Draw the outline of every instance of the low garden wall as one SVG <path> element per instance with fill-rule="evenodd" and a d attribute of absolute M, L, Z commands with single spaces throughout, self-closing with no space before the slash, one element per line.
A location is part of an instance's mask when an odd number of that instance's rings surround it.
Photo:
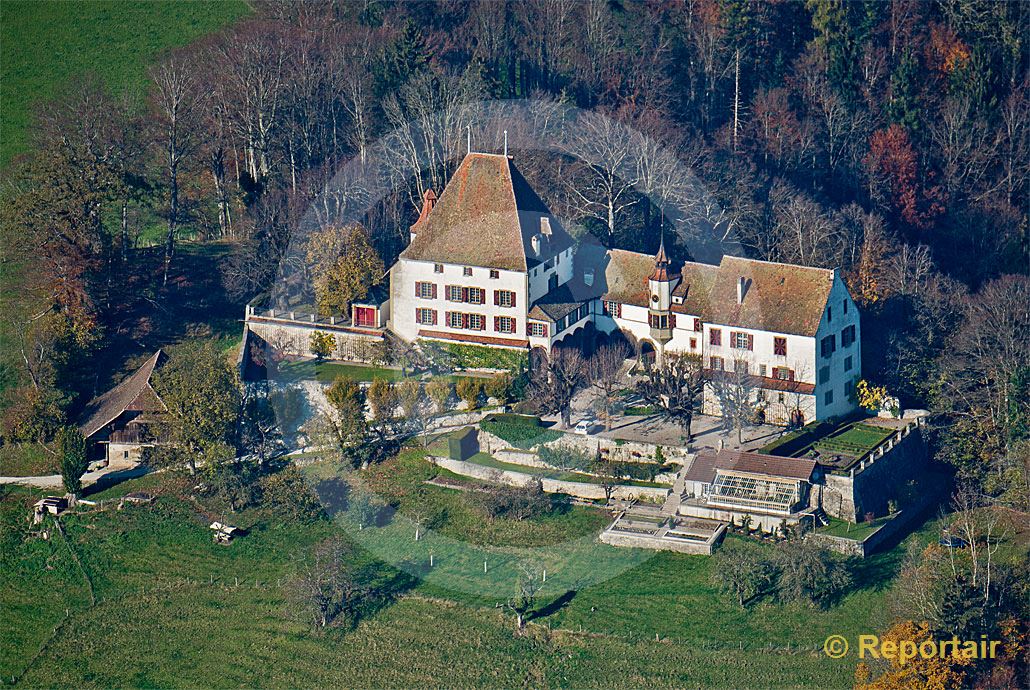
<path fill-rule="evenodd" d="M 537 453 L 533 451 L 512 448 L 510 443 L 480 428 L 479 433 L 480 446 L 483 450 L 500 461 L 530 467 L 549 469 L 559 469 L 542 461 Z M 675 480 L 675 473 L 658 473 L 654 478 L 654 482 L 672 485 Z M 541 444 L 550 448 L 574 445 L 569 443 L 564 443 L 565 439 Z M 621 462 L 653 462 L 653 455 L 631 460 L 617 460 Z M 581 469 L 573 470 L 583 474 L 594 474 L 587 470 Z M 595 448 L 587 452 L 593 453 L 597 452 Z M 575 446 L 580 449 L 587 450 L 581 446 Z"/>
<path fill-rule="evenodd" d="M 552 479 L 525 473 L 486 467 L 473 463 L 436 456 L 429 456 L 429 460 L 438 466 L 458 474 L 489 482 L 501 482 L 514 486 L 525 486 L 540 479 L 544 491 L 550 493 L 561 493 L 580 498 L 592 500 L 605 500 L 605 492 L 602 486 L 595 484 Z M 621 499 L 639 499 L 657 502 L 664 501 L 670 492 L 667 488 L 622 485 L 614 488 L 611 497 Z"/>
<path fill-rule="evenodd" d="M 674 462 L 683 464 L 691 453 L 687 448 L 676 446 L 662 446 L 655 444 L 632 441 L 622 441 L 614 439 L 564 432 L 562 438 L 543 444 L 549 447 L 571 446 L 595 454 L 599 449 L 603 453 L 607 453 L 615 462 L 654 462 L 657 450 L 660 446 L 666 462 Z"/>
<path fill-rule="evenodd" d="M 711 555 L 713 551 L 713 542 L 697 542 L 682 540 L 661 539 L 642 535 L 635 535 L 627 533 L 618 533 L 606 530 L 599 535 L 599 540 L 604 543 L 619 547 L 640 548 L 669 551 L 693 555 Z"/>

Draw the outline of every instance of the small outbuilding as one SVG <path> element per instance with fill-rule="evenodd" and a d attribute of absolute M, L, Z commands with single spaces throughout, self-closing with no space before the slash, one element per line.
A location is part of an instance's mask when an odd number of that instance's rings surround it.
<path fill-rule="evenodd" d="M 449 447 L 448 454 L 451 459 L 458 460 L 467 460 L 478 453 L 480 449 L 478 439 L 478 434 L 476 429 L 472 427 L 468 427 L 459 431 L 453 433 L 448 440 Z"/>

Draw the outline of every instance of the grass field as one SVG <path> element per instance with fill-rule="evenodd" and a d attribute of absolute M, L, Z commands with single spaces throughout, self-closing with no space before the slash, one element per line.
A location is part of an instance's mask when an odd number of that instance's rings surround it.
<path fill-rule="evenodd" d="M 889 615 L 888 586 L 900 563 L 900 549 L 866 560 L 856 578 L 863 586 L 829 611 L 765 604 L 744 611 L 713 590 L 710 558 L 672 554 L 644 554 L 612 579 L 584 579 L 581 586 L 569 588 L 556 571 L 559 590 L 545 595 L 527 635 L 513 636 L 511 619 L 493 607 L 497 597 L 470 595 L 429 579 L 419 585 L 373 558 L 370 550 L 356 548 L 355 564 L 378 569 L 381 581 L 391 583 L 394 598 L 352 630 L 336 629 L 316 635 L 297 617 L 285 586 L 312 545 L 338 528 L 328 522 L 299 525 L 256 510 L 230 518 L 251 532 L 228 548 L 212 544 L 206 524 L 212 518 L 174 496 L 161 495 L 155 506 L 64 517 L 67 538 L 22 541 L 23 520 L 33 494 L 17 488 L 1 502 L 3 567 L 0 571 L 0 604 L 6 612 L 7 639 L 0 647 L 0 676 L 28 686 L 308 686 L 343 682 L 351 686 L 473 685 L 555 687 L 740 686 L 838 688 L 852 685 L 853 660 L 830 661 L 817 650 L 828 633 L 853 635 L 882 629 Z M 148 476 L 99 495 L 107 498 L 134 488 L 158 486 L 159 478 Z M 594 544 L 597 566 L 603 568 L 606 554 L 633 556 L 633 551 Z M 407 548 L 417 548 L 408 533 Z"/>
<path fill-rule="evenodd" d="M 4 0 L 0 5 L 0 63 L 2 67 L 0 86 L 0 168 L 6 166 L 14 155 L 28 149 L 32 108 L 40 102 L 59 96 L 62 90 L 86 73 L 95 74 L 116 90 L 142 92 L 146 85 L 146 68 L 161 51 L 188 43 L 227 24 L 249 11 L 242 0 L 206 0 L 202 2 L 92 0 L 72 2 L 53 0 Z"/>
<path fill-rule="evenodd" d="M 10 444 L 0 447 L 0 476 L 14 476 L 18 477 L 55 474 L 60 472 L 60 461 L 56 456 L 48 453 L 38 444 Z"/>

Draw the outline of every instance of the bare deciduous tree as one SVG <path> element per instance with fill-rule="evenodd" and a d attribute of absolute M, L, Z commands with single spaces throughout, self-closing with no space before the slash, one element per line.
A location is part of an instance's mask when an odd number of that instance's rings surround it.
<path fill-rule="evenodd" d="M 620 392 L 623 388 L 624 384 L 619 375 L 626 360 L 630 353 L 627 345 L 622 342 L 601 346 L 588 361 L 589 377 L 594 393 L 594 402 L 605 424 L 607 430 L 611 429 L 611 421 Z"/>
<path fill-rule="evenodd" d="M 340 538 L 331 538 L 318 544 L 315 548 L 310 561 L 305 565 L 293 583 L 294 597 L 308 613 L 314 627 L 325 628 L 342 617 L 345 622 L 353 623 L 360 605 L 370 593 L 369 588 L 358 581 L 345 563 L 349 550 Z"/>
<path fill-rule="evenodd" d="M 170 265 L 173 257 L 176 235 L 180 219 L 180 173 L 184 160 L 194 152 L 199 143 L 199 124 L 204 96 L 199 90 L 195 72 L 195 66 L 190 59 L 174 56 L 157 65 L 151 72 L 151 79 L 154 84 L 153 96 L 154 122 L 157 133 L 157 142 L 161 149 L 168 184 L 167 229 L 165 241 L 163 284 L 167 284 Z"/>
<path fill-rule="evenodd" d="M 547 358 L 542 361 L 539 368 L 533 372 L 532 388 L 541 405 L 550 412 L 559 414 L 564 428 L 571 424 L 571 404 L 576 391 L 585 380 L 588 373 L 586 361 L 578 348 L 554 346 Z"/>
<path fill-rule="evenodd" d="M 637 383 L 636 390 L 645 402 L 658 410 L 660 416 L 681 427 L 689 443 L 693 438 L 691 429 L 694 413 L 699 413 L 706 379 L 700 356 L 691 354 L 666 353 L 660 361 L 646 370 L 646 377 Z"/>

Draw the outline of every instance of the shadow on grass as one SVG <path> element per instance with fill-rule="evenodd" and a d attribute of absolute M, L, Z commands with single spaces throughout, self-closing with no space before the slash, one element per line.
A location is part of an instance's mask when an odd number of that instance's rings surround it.
<path fill-rule="evenodd" d="M 84 497 L 99 493 L 125 481 L 141 477 L 149 473 L 151 468 L 142 465 L 135 467 L 109 473 L 101 477 L 96 482 L 82 489 L 82 496 Z"/>
<path fill-rule="evenodd" d="M 532 612 L 528 618 L 530 620 L 548 617 L 557 613 L 568 606 L 577 594 L 577 590 L 568 590 L 545 606 Z"/>

